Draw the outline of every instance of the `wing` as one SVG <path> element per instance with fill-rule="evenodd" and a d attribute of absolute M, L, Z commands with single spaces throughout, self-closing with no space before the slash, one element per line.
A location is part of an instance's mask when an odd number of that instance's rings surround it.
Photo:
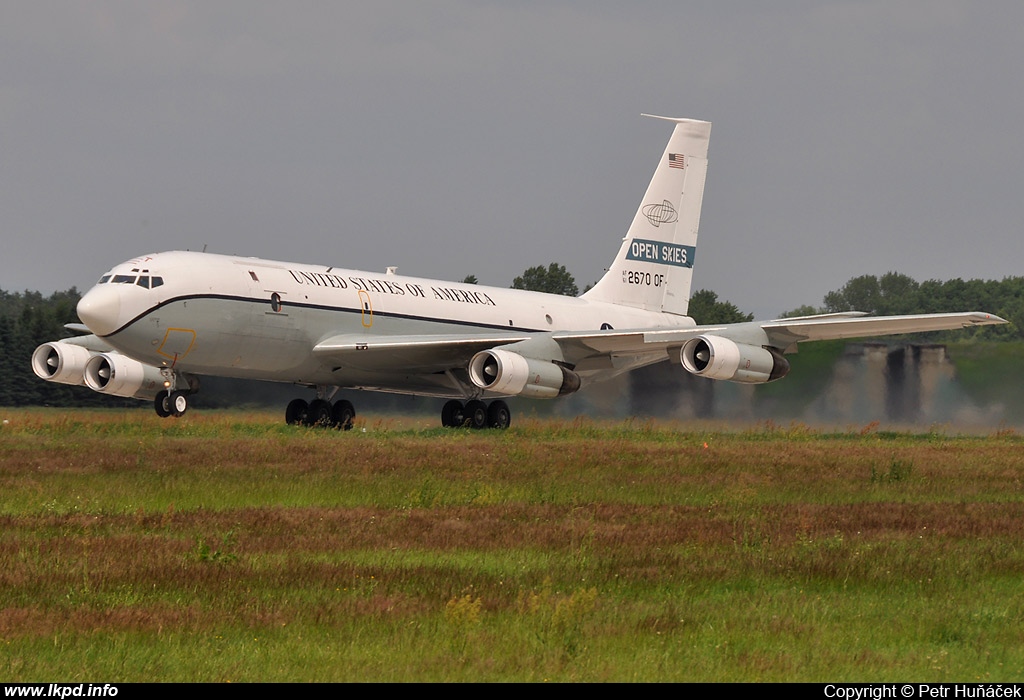
<path fill-rule="evenodd" d="M 992 314 L 981 312 L 907 315 L 903 316 L 870 316 L 862 315 L 857 317 L 830 315 L 775 320 L 761 324 L 769 340 L 769 345 L 789 352 L 798 342 L 880 336 L 966 328 L 976 326 L 1006 324 L 1006 320 Z"/>
<path fill-rule="evenodd" d="M 399 373 L 408 382 L 412 376 L 442 374 L 468 390 L 481 389 L 503 395 L 551 396 L 577 390 L 581 378 L 590 380 L 607 378 L 628 370 L 674 358 L 695 374 L 734 381 L 763 382 L 783 376 L 789 367 L 780 354 L 795 350 L 798 342 L 924 332 L 1006 323 L 1003 318 L 982 312 L 873 317 L 854 312 L 746 323 L 623 330 L 539 332 L 498 332 L 490 334 L 400 335 L 387 336 L 340 335 L 327 338 L 314 346 L 313 354 L 327 365 L 364 372 Z"/>
<path fill-rule="evenodd" d="M 767 345 L 785 351 L 793 350 L 797 342 L 867 337 L 958 329 L 975 326 L 1005 324 L 1005 319 L 983 312 L 973 312 L 873 317 L 861 312 L 845 312 L 756 322 L 628 331 L 566 332 L 552 334 L 554 338 L 576 362 L 598 355 L 630 355 L 665 352 L 695 337 L 706 334 L 720 336 L 737 342 L 755 345 Z"/>
<path fill-rule="evenodd" d="M 424 335 L 384 335 L 376 336 L 354 335 L 339 335 L 330 337 L 318 343 L 313 349 L 313 354 L 322 361 L 366 371 L 393 371 L 398 370 L 414 373 L 432 373 L 465 367 L 473 356 L 479 351 L 528 339 L 531 334 L 523 333 L 499 333 L 494 335 L 454 334 Z"/>
<path fill-rule="evenodd" d="M 710 378 L 749 383 L 759 383 L 782 378 L 789 370 L 789 363 L 782 357 L 783 353 L 795 351 L 798 343 L 807 341 L 869 337 L 954 329 L 1006 323 L 1001 317 L 981 312 L 872 317 L 859 312 L 851 312 L 759 322 L 619 332 L 609 331 L 598 333 L 558 333 L 553 336 L 576 371 L 584 377 L 603 373 L 607 376 L 669 358 L 682 364 L 686 371 Z"/>
<path fill-rule="evenodd" d="M 741 343 L 770 346 L 789 352 L 798 342 L 889 335 L 953 329 L 1007 323 L 1003 318 L 982 312 L 872 317 L 859 311 L 747 323 L 626 330 L 574 331 L 524 333 L 365 336 L 361 335 L 338 335 L 327 338 L 314 346 L 313 353 L 323 361 L 365 370 L 401 370 L 417 372 L 437 372 L 465 367 L 471 358 L 480 351 L 529 341 L 536 345 L 540 338 L 552 339 L 560 351 L 559 356 L 548 358 L 586 370 L 613 367 L 616 359 L 644 357 L 652 362 L 665 358 L 668 351 L 699 335 L 716 335 Z"/>
<path fill-rule="evenodd" d="M 710 327 L 685 326 L 672 329 L 648 330 L 555 332 L 478 334 L 408 335 L 372 336 L 344 334 L 330 337 L 318 343 L 312 353 L 323 362 L 364 371 L 400 371 L 408 373 L 431 373 L 465 369 L 474 355 L 484 350 L 503 348 L 532 357 L 563 363 L 584 372 L 633 368 L 640 357 L 644 365 L 666 359 L 668 347 L 680 344 Z"/>

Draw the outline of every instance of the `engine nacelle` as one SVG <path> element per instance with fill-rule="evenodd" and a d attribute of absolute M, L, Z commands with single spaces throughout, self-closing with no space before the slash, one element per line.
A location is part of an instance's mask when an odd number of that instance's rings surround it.
<path fill-rule="evenodd" d="M 84 381 L 85 366 L 89 359 L 94 354 L 82 346 L 60 341 L 43 343 L 33 353 L 31 362 L 34 373 L 43 380 L 72 385 L 82 385 Z"/>
<path fill-rule="evenodd" d="M 115 352 L 95 354 L 85 365 L 85 384 L 95 391 L 116 396 L 149 399 L 154 398 L 160 391 L 165 391 L 164 378 L 158 368 L 137 361 Z"/>
<path fill-rule="evenodd" d="M 740 344 L 726 338 L 712 335 L 703 335 L 691 339 L 684 344 L 680 352 L 680 359 L 685 369 L 693 374 L 710 378 L 745 383 L 764 383 L 782 378 L 790 371 L 790 363 L 774 348 Z"/>
<path fill-rule="evenodd" d="M 475 386 L 500 395 L 512 396 L 516 395 L 532 398 L 553 398 L 577 391 L 581 385 L 580 377 L 573 372 L 552 362 L 527 358 L 517 353 L 499 349 L 492 349 L 479 352 L 471 359 L 468 369 L 471 380 Z"/>

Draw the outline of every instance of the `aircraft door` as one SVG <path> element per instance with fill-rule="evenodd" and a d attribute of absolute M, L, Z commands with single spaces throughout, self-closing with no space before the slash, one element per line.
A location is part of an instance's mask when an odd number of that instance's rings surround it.
<path fill-rule="evenodd" d="M 361 320 L 363 328 L 370 328 L 373 324 L 373 312 L 372 303 L 368 292 L 364 290 L 358 290 L 361 312 Z"/>
<path fill-rule="evenodd" d="M 282 367 L 296 366 L 308 357 L 308 341 L 300 330 L 303 319 L 303 311 L 293 286 L 279 269 L 270 267 L 252 267 L 247 272 L 249 283 L 249 302 L 246 306 L 251 309 L 251 324 L 247 331 L 250 337 L 238 345 L 236 364 Z"/>

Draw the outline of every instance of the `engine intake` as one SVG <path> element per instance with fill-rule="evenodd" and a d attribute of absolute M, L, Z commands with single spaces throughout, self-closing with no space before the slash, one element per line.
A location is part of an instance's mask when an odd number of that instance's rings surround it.
<path fill-rule="evenodd" d="M 712 335 L 702 335 L 691 339 L 682 346 L 680 353 L 681 362 L 686 370 L 699 376 L 742 383 L 764 383 L 780 379 L 790 372 L 790 364 L 778 350 L 770 347 L 761 347 L 737 343 L 729 339 Z"/>
<path fill-rule="evenodd" d="M 85 365 L 85 384 L 94 391 L 117 396 L 144 399 L 154 398 L 159 392 L 165 390 L 164 379 L 158 368 L 137 361 L 115 352 L 95 354 Z"/>
<path fill-rule="evenodd" d="M 93 354 L 83 346 L 57 341 L 45 343 L 36 348 L 32 356 L 32 367 L 35 374 L 43 380 L 72 385 L 83 385 L 85 365 Z"/>
<path fill-rule="evenodd" d="M 480 351 L 471 359 L 468 368 L 471 381 L 477 387 L 499 395 L 510 396 L 517 395 L 532 398 L 553 398 L 575 392 L 581 387 L 580 377 L 570 370 L 549 361 L 531 359 L 514 352 L 498 349 Z"/>

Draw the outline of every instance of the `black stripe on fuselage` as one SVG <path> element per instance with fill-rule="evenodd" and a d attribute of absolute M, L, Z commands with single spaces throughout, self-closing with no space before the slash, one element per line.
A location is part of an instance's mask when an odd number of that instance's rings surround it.
<path fill-rule="evenodd" d="M 97 337 L 109 338 L 120 333 L 157 310 L 175 303 L 193 300 L 221 300 L 255 304 L 269 308 L 269 299 L 215 294 L 195 294 L 175 297 L 164 301 L 144 311 L 111 333 Z M 496 324 L 489 324 L 446 318 L 387 312 L 371 311 L 374 317 L 430 322 L 490 330 L 501 330 L 534 333 L 547 331 L 542 329 Z M 363 309 L 288 301 L 287 308 L 299 308 L 351 314 L 363 314 Z"/>

